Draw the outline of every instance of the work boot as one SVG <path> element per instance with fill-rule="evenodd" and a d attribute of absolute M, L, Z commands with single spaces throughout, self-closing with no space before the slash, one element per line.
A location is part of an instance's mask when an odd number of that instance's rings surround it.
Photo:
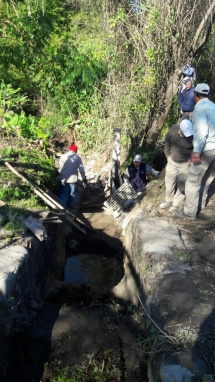
<path fill-rule="evenodd" d="M 183 211 L 179 211 L 175 216 L 177 218 L 191 220 L 196 220 L 197 218 L 193 216 L 186 215 Z"/>
<path fill-rule="evenodd" d="M 162 209 L 168 208 L 172 203 L 173 202 L 168 202 L 164 201 L 166 202 L 161 203 L 159 207 Z"/>
<path fill-rule="evenodd" d="M 178 211 L 179 209 L 179 207 L 177 206 L 172 205 L 170 209 L 168 209 L 170 210 L 168 211 L 173 213 Z"/>

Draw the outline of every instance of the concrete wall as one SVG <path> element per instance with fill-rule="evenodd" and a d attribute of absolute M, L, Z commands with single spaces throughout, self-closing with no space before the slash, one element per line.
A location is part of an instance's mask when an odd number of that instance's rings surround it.
<path fill-rule="evenodd" d="M 207 344 L 208 338 L 204 333 L 210 333 L 210 340 L 214 332 L 215 309 L 211 309 L 214 305 L 214 296 L 210 295 L 208 291 L 212 291 L 214 286 L 207 276 L 207 269 L 193 260 L 193 253 L 185 236 L 181 239 L 181 234 L 177 227 L 162 219 L 154 218 L 144 218 L 140 212 L 139 216 L 131 218 L 125 228 L 125 244 L 126 252 L 125 275 L 123 281 L 112 291 L 117 297 L 121 296 L 125 300 L 139 303 L 137 294 L 146 313 L 148 325 L 148 335 L 151 340 L 147 342 L 148 350 L 148 374 L 149 382 L 186 382 L 201 381 L 203 377 L 212 374 L 213 365 L 206 361 L 204 355 L 207 348 L 211 347 L 215 348 L 215 343 L 212 344 L 211 339 Z"/>
<path fill-rule="evenodd" d="M 66 238 L 66 230 L 65 223 L 47 224 L 46 229 L 48 236 L 47 240 L 41 242 L 35 237 L 29 234 L 22 239 L 10 245 L 5 244 L 0 250 L 0 341 L 1 345 L 0 358 L 0 364 L 3 368 L 3 362 L 6 345 L 8 346 L 8 339 L 14 327 L 18 329 L 23 323 L 28 321 L 42 302 L 43 294 L 46 287 L 47 283 L 51 284 L 53 279 L 62 279 L 63 274 L 63 270 L 66 260 L 65 244 Z"/>

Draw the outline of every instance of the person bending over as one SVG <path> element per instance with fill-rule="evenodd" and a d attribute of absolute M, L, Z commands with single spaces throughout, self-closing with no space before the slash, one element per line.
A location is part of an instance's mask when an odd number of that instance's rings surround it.
<path fill-rule="evenodd" d="M 133 162 L 127 167 L 125 172 L 124 175 L 124 181 L 126 182 L 130 182 L 130 183 L 136 192 L 142 192 L 144 189 L 147 183 L 146 174 L 150 174 L 154 177 L 156 178 L 158 176 L 159 172 L 152 169 L 149 165 L 142 161 L 142 157 L 139 153 L 134 156 Z"/>

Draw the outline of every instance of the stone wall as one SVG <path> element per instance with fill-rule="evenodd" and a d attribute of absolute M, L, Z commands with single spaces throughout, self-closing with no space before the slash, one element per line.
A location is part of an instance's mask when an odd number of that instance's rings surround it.
<path fill-rule="evenodd" d="M 163 219 L 155 218 L 145 218 L 139 210 L 139 214 L 135 212 L 120 221 L 125 234 L 126 260 L 125 265 L 125 275 L 123 281 L 112 291 L 117 297 L 121 295 L 124 300 L 129 300 L 136 304 L 139 303 L 138 296 L 146 313 L 149 331 L 148 352 L 148 377 L 150 382 L 184 382 L 202 381 L 204 377 L 210 375 L 213 368 L 213 356 L 215 348 L 215 342 L 211 340 L 213 338 L 215 313 L 214 307 L 214 286 L 207 276 L 208 270 L 194 260 L 196 255 L 190 248 L 186 237 L 181 237 L 181 233 L 175 225 L 169 223 Z M 207 355 L 207 361 L 205 355 L 208 348 L 213 349 Z"/>
<path fill-rule="evenodd" d="M 34 316 L 35 311 L 41 306 L 43 295 L 46 285 L 51 283 L 55 279 L 62 279 L 63 275 L 63 270 L 66 260 L 65 244 L 66 240 L 66 227 L 64 222 L 59 224 L 47 224 L 46 228 L 48 239 L 41 242 L 29 233 L 23 238 L 15 243 L 1 247 L 0 252 L 0 340 L 1 346 L 0 363 L 3 367 L 4 351 L 10 334 L 14 327 L 18 329 L 21 326 Z"/>

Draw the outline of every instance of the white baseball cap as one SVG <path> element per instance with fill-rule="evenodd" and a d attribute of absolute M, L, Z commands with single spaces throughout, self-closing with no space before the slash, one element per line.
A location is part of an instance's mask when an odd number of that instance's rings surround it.
<path fill-rule="evenodd" d="M 134 157 L 133 161 L 138 162 L 142 162 L 142 156 L 140 154 L 136 154 Z"/>
<path fill-rule="evenodd" d="M 186 138 L 187 137 L 188 137 L 194 134 L 194 133 L 191 121 L 187 119 L 185 119 L 181 121 L 180 125 L 180 129 Z"/>
<path fill-rule="evenodd" d="M 209 95 L 210 91 L 210 87 L 206 84 L 205 83 L 201 83 L 199 84 L 195 87 L 194 91 L 200 93 L 200 94 Z"/>

